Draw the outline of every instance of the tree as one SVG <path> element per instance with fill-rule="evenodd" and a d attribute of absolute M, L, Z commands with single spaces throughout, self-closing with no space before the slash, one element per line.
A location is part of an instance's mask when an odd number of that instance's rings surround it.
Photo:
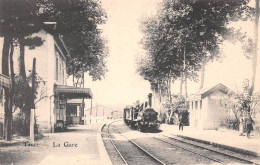
<path fill-rule="evenodd" d="M 220 102 L 223 109 L 227 111 L 229 114 L 229 111 L 232 111 L 234 115 L 235 119 L 236 120 L 233 120 L 229 117 L 227 120 L 228 123 L 226 123 L 229 129 L 231 125 L 233 129 L 237 129 L 239 128 L 240 118 L 246 117 L 249 112 L 250 115 L 256 115 L 254 114 L 259 113 L 259 108 L 260 104 L 259 103 L 260 99 L 260 95 L 259 94 L 255 94 L 252 96 L 250 96 L 250 89 L 249 80 L 246 79 L 243 84 L 243 90 L 242 92 L 236 91 L 238 92 L 230 92 L 227 96 L 222 98 Z"/>
<path fill-rule="evenodd" d="M 227 25 L 232 21 L 245 20 L 250 16 L 251 8 L 247 5 L 249 1 L 239 0 L 230 0 L 226 1 L 218 0 L 214 1 L 206 0 L 183 1 L 169 0 L 164 0 L 161 4 L 156 16 L 153 18 L 148 18 L 141 22 L 142 31 L 144 35 L 142 43 L 148 54 L 146 61 L 150 64 L 145 66 L 139 65 L 139 72 L 143 77 L 151 82 L 157 79 L 163 79 L 168 81 L 167 86 L 169 90 L 171 85 L 172 80 L 180 79 L 181 81 L 180 92 L 182 96 L 182 83 L 185 82 L 185 95 L 187 98 L 187 79 L 197 81 L 198 74 L 197 73 L 200 69 L 202 72 L 200 88 L 203 88 L 204 80 L 204 72 L 205 66 L 208 61 L 221 58 L 221 53 L 220 45 L 227 39 L 242 40 L 245 36 L 240 32 Z M 169 94 L 169 100 L 171 100 L 171 94 Z M 233 36 L 240 36 L 236 38 Z"/>
<path fill-rule="evenodd" d="M 146 20 L 142 22 L 144 28 L 143 33 L 144 33 L 143 42 L 144 47 L 154 59 L 159 68 L 160 72 L 164 72 L 166 71 L 171 73 L 171 77 L 181 77 L 180 79 L 185 81 L 186 77 L 190 79 L 196 80 L 197 74 L 195 73 L 201 69 L 203 72 L 205 64 L 209 61 L 220 58 L 220 45 L 224 40 L 234 38 L 235 35 L 240 34 L 238 39 L 242 39 L 244 36 L 233 28 L 227 26 L 230 22 L 240 20 L 246 20 L 250 15 L 251 8 L 247 6 L 249 1 L 240 0 L 236 1 L 233 0 L 225 1 L 218 0 L 214 1 L 200 1 L 202 0 L 176 2 L 175 0 L 164 0 L 161 4 L 157 14 L 155 18 Z M 202 73 L 201 88 L 203 87 L 204 77 Z"/>
<path fill-rule="evenodd" d="M 19 58 L 19 77 L 16 77 L 20 83 L 24 83 L 24 87 L 21 92 L 26 95 L 23 99 L 23 103 L 18 105 L 26 114 L 29 128 L 30 103 L 33 96 L 29 96 L 31 89 L 28 82 L 25 70 L 24 55 L 25 57 L 25 47 L 28 46 L 32 49 L 37 46 L 42 45 L 43 41 L 37 37 L 31 37 L 32 34 L 37 32 L 44 27 L 43 21 L 49 21 L 56 20 L 60 26 L 58 26 L 57 31 L 64 35 L 64 39 L 68 44 L 72 57 L 68 61 L 67 59 L 69 72 L 71 74 L 77 74 L 88 71 L 90 75 L 92 75 L 93 79 L 100 79 L 105 74 L 106 70 L 104 59 L 107 54 L 107 50 L 105 47 L 105 42 L 101 37 L 101 31 L 98 30 L 97 26 L 105 21 L 104 17 L 105 15 L 103 10 L 97 2 L 92 0 L 86 1 L 75 0 L 75 1 L 64 1 L 52 0 L 48 1 L 42 0 L 35 0 L 31 1 L 21 0 L 23 1 L 15 0 L 3 0 L 0 5 L 1 7 L 0 20 L 1 18 L 0 27 L 0 36 L 4 37 L 4 43 L 2 60 L 3 62 L 3 70 L 8 76 L 8 63 L 9 49 L 11 44 L 17 42 L 20 51 Z M 12 105 L 6 107 L 6 111 L 10 112 Z M 14 86 L 10 88 L 14 90 Z M 11 77 L 13 80 L 14 76 Z"/>
<path fill-rule="evenodd" d="M 107 70 L 105 63 L 105 59 L 108 53 L 105 40 L 101 36 L 102 31 L 98 28 L 101 24 L 105 23 L 106 17 L 105 11 L 101 7 L 99 1 L 89 0 L 83 0 L 85 1 L 77 0 L 66 0 L 62 1 L 58 0 L 48 0 L 41 4 L 42 9 L 40 15 L 42 20 L 49 21 L 53 21 L 57 22 L 57 26 L 56 30 L 63 35 L 63 38 L 70 52 L 71 56 L 67 61 L 68 74 L 73 75 L 77 78 L 80 78 L 84 72 L 88 72 L 90 76 L 92 76 L 93 80 L 99 80 L 103 78 Z"/>
<path fill-rule="evenodd" d="M 0 19 L 1 19 L 0 26 L 0 36 L 4 38 L 3 50 L 2 54 L 3 70 L 5 73 L 9 72 L 8 68 L 8 63 L 7 59 L 9 58 L 9 49 L 11 45 L 10 59 L 11 79 L 11 84 L 10 91 L 5 93 L 10 93 L 10 98 L 8 98 L 9 104 L 6 108 L 5 113 L 10 114 L 4 118 L 11 123 L 5 125 L 9 128 L 7 131 L 8 135 L 7 139 L 11 141 L 11 135 L 12 131 L 11 130 L 12 112 L 15 83 L 14 77 L 13 66 L 13 47 L 17 42 L 20 48 L 19 63 L 19 74 L 20 74 L 24 84 L 28 84 L 26 81 L 25 65 L 24 60 L 24 54 L 25 56 L 24 47 L 28 46 L 31 48 L 42 45 L 42 40 L 37 37 L 31 37 L 31 34 L 38 32 L 42 26 L 42 22 L 38 18 L 39 7 L 37 4 L 41 1 L 39 0 L 28 1 L 22 0 L 23 1 L 15 0 L 2 0 L 0 3 L 1 8 Z M 24 88 L 24 93 L 29 94 L 24 99 L 26 100 L 24 106 L 22 109 L 29 117 L 30 104 L 30 100 L 33 99 L 27 91 L 30 90 L 29 84 Z"/>

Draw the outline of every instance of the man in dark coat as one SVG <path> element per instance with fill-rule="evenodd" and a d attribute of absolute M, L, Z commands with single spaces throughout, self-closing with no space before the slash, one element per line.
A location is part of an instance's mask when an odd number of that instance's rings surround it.
<path fill-rule="evenodd" d="M 180 130 L 183 131 L 184 120 L 183 115 L 180 115 L 179 118 L 179 132 Z"/>
<path fill-rule="evenodd" d="M 245 120 L 246 127 L 247 133 L 247 137 L 250 138 L 250 134 L 253 129 L 253 126 L 254 122 L 251 117 L 250 112 L 249 114 L 248 112 L 247 117 Z"/>

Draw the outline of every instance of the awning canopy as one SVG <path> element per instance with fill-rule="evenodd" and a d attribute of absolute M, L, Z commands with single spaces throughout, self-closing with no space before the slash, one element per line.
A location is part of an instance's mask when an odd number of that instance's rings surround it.
<path fill-rule="evenodd" d="M 80 98 L 84 98 L 82 97 L 89 99 L 93 97 L 93 95 L 90 88 L 82 88 L 70 86 L 60 85 L 55 85 L 54 90 L 55 94 L 60 95 L 58 96 L 63 96 L 65 98 L 73 99 Z"/>

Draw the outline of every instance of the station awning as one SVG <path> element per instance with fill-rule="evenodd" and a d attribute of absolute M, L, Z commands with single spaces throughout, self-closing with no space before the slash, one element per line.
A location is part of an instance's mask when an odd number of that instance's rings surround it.
<path fill-rule="evenodd" d="M 55 85 L 54 90 L 55 94 L 60 95 L 61 95 L 66 98 L 73 99 L 79 98 L 83 98 L 83 97 L 88 99 L 89 97 L 89 99 L 93 97 L 93 95 L 90 88 L 83 88 L 70 86 L 60 85 Z"/>

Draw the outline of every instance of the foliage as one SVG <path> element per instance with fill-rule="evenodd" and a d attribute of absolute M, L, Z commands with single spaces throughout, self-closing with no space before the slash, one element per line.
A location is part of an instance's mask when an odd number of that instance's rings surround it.
<path fill-rule="evenodd" d="M 237 130 L 239 129 L 239 121 L 238 123 L 237 119 L 226 119 L 222 121 L 221 120 L 220 127 L 224 127 L 228 129 Z"/>
<path fill-rule="evenodd" d="M 29 133 L 29 129 L 26 125 L 26 121 L 24 113 L 20 112 L 19 113 L 15 113 L 15 114 L 13 118 L 13 134 L 19 134 L 17 135 L 27 136 Z M 38 133 L 39 128 L 37 122 L 37 118 L 35 115 L 34 131 L 34 133 Z"/>
<path fill-rule="evenodd" d="M 146 63 L 138 62 L 138 72 L 147 80 L 151 82 L 156 82 L 167 79 L 171 77 L 173 81 L 182 76 L 183 71 L 189 79 L 196 81 L 198 76 L 197 72 L 200 70 L 202 65 L 210 60 L 218 59 L 221 58 L 221 51 L 220 46 L 225 39 L 238 40 L 243 40 L 245 35 L 231 27 L 227 26 L 233 21 L 246 20 L 252 15 L 252 9 L 247 5 L 250 0 L 232 0 L 224 1 L 220 0 L 212 1 L 207 0 L 205 1 L 200 0 L 186 1 L 182 1 L 178 3 L 174 0 L 164 0 L 161 4 L 156 16 L 152 18 L 145 18 L 141 23 L 141 29 L 144 35 L 141 42 L 145 50 L 147 50 L 148 54 L 145 58 L 139 61 L 146 61 Z"/>
<path fill-rule="evenodd" d="M 257 114 L 255 113 L 260 113 L 260 95 L 258 94 L 256 94 L 252 96 L 249 95 L 249 89 L 250 91 L 249 84 L 249 80 L 245 80 L 244 83 L 243 88 L 243 92 L 233 92 L 227 95 L 229 96 L 222 99 L 221 100 L 221 105 L 223 109 L 227 111 L 228 114 L 230 110 L 231 111 L 232 111 L 235 117 L 235 119 L 228 118 L 223 124 L 224 125 L 228 126 L 226 127 L 231 127 L 235 129 L 238 128 L 239 123 L 239 119 L 242 117 L 246 117 L 249 112 L 251 116 L 253 116 Z"/>
<path fill-rule="evenodd" d="M 1 36 L 10 35 L 16 38 L 20 37 L 29 36 L 33 33 L 38 32 L 42 26 L 41 27 L 42 23 L 39 19 L 38 16 L 39 7 L 37 4 L 41 1 L 39 0 L 29 0 L 31 1 L 23 0 L 1 0 L 0 3 L 0 34 Z"/>
<path fill-rule="evenodd" d="M 47 21 L 53 21 L 57 22 L 57 26 L 56 30 L 62 35 L 65 42 L 69 49 L 71 56 L 67 61 L 68 74 L 78 77 L 84 72 L 89 72 L 90 76 L 92 76 L 93 80 L 97 80 L 102 78 L 107 70 L 105 63 L 105 59 L 108 53 L 108 50 L 106 46 L 106 41 L 101 36 L 102 30 L 99 29 L 99 26 L 105 22 L 106 18 L 106 12 L 102 9 L 99 1 L 91 0 L 83 0 L 85 1 L 77 0 L 62 0 L 64 1 L 56 0 L 46 0 L 41 5 L 41 11 L 40 15 L 42 20 Z"/>
<path fill-rule="evenodd" d="M 167 120 L 170 125 L 172 123 L 177 124 L 178 122 L 180 117 L 181 117 L 185 118 L 182 120 L 185 121 L 186 126 L 189 122 L 188 104 L 186 102 L 184 97 L 180 95 L 175 95 L 173 98 L 172 102 L 168 102 L 164 104 L 163 105 L 166 110 L 167 110 L 166 114 L 168 119 Z"/>
<path fill-rule="evenodd" d="M 15 83 L 14 96 L 13 101 L 14 99 L 14 108 L 12 109 L 17 110 L 15 109 L 20 108 L 22 110 L 26 109 L 25 106 L 26 106 L 26 102 L 31 101 L 34 99 L 35 100 L 38 94 L 38 91 L 39 83 L 41 79 L 41 77 L 36 74 L 36 75 L 35 87 L 34 96 L 31 95 L 32 91 L 31 92 L 31 87 L 28 88 L 27 85 L 27 81 L 30 85 L 32 82 L 32 74 L 31 74 L 27 77 L 26 82 L 25 84 L 24 80 L 19 75 L 15 76 Z M 27 97 L 30 96 L 29 98 Z"/>

